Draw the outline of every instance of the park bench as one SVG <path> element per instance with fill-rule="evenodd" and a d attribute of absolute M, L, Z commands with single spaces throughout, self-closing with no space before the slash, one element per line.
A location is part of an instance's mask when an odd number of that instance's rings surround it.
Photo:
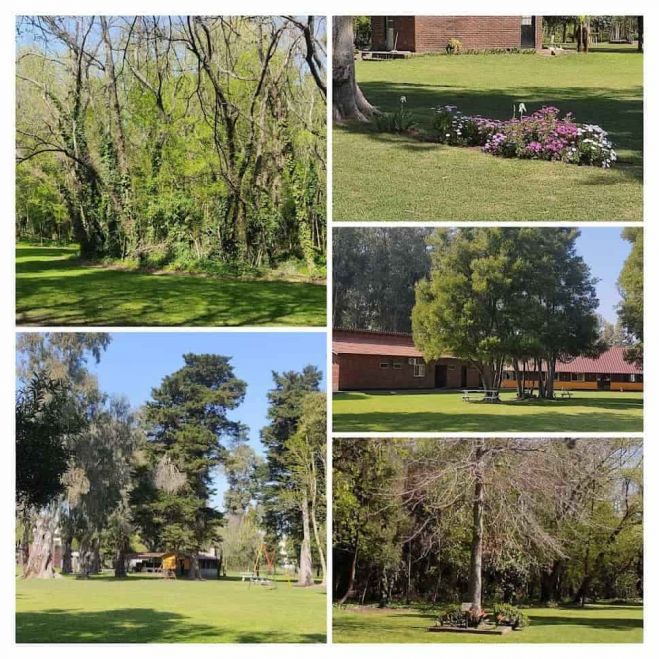
<path fill-rule="evenodd" d="M 462 397 L 463 401 L 468 402 L 478 401 L 479 402 L 499 402 L 499 391 L 494 389 L 464 389 Z"/>
<path fill-rule="evenodd" d="M 572 395 L 572 394 L 571 390 L 568 390 L 562 389 L 559 394 L 561 398 L 566 398 L 566 397 L 571 399 Z"/>
<path fill-rule="evenodd" d="M 240 574 L 241 578 L 241 582 L 242 580 L 243 582 L 247 580 L 251 581 L 255 576 L 255 574 L 251 572 L 244 572 Z"/>

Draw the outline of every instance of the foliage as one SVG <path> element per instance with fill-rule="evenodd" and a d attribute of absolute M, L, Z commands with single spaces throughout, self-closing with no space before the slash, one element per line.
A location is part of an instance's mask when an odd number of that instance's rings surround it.
<path fill-rule="evenodd" d="M 198 17 L 43 16 L 18 18 L 16 234 L 21 238 L 76 241 L 85 260 L 113 259 L 137 261 L 140 265 L 209 271 L 218 268 L 271 267 L 283 259 L 302 258 L 313 268 L 324 259 L 325 226 L 324 155 L 325 92 L 323 50 L 324 22 L 313 17 Z"/>
<path fill-rule="evenodd" d="M 229 358 L 219 355 L 185 354 L 182 368 L 163 379 L 161 385 L 154 389 L 144 411 L 148 461 L 141 471 L 140 486 L 135 488 L 132 499 L 135 511 L 135 519 L 148 546 L 162 550 L 198 552 L 216 540 L 222 515 L 208 503 L 214 491 L 212 485 L 212 471 L 223 462 L 226 456 L 225 442 L 234 445 L 244 440 L 245 427 L 229 418 L 227 413 L 243 402 L 246 384 L 235 376 Z M 183 477 L 175 488 L 172 478 L 157 479 L 158 469 L 167 464 L 171 465 L 170 469 Z"/>
<path fill-rule="evenodd" d="M 356 49 L 365 49 L 371 47 L 372 30 L 371 21 L 369 16 L 354 16 L 353 21 L 354 41 Z"/>
<path fill-rule="evenodd" d="M 355 328 L 399 332 L 411 332 L 410 311 L 414 303 L 414 287 L 417 281 L 429 274 L 430 262 L 426 241 L 430 230 L 406 228 L 343 228 L 333 233 L 333 280 L 332 323 L 335 328 Z"/>
<path fill-rule="evenodd" d="M 618 309 L 618 316 L 625 330 L 635 341 L 626 353 L 626 359 L 631 362 L 643 365 L 643 359 L 643 230 L 638 228 L 625 228 L 622 236 L 632 244 L 632 249 L 624 264 L 618 280 L 618 286 L 622 299 Z"/>
<path fill-rule="evenodd" d="M 439 143 L 463 146 L 480 146 L 484 152 L 499 156 L 557 161 L 573 164 L 601 166 L 608 169 L 618 159 L 605 131 L 595 124 L 576 124 L 569 113 L 562 119 L 557 107 L 543 107 L 529 115 L 504 121 L 477 116 L 464 116 L 456 106 L 447 105 L 439 108 L 433 124 Z"/>
<path fill-rule="evenodd" d="M 497 626 L 502 625 L 510 626 L 514 629 L 520 629 L 528 626 L 530 622 L 527 614 L 516 606 L 504 603 L 498 603 L 493 606 L 491 614 L 494 621 Z"/>
<path fill-rule="evenodd" d="M 17 392 L 16 407 L 16 500 L 18 505 L 27 508 L 41 508 L 64 491 L 62 479 L 69 465 L 71 439 L 81 428 L 83 419 L 66 386 L 49 378 L 44 372 L 35 372 L 32 378 Z"/>
<path fill-rule="evenodd" d="M 380 113 L 375 116 L 375 122 L 376 128 L 379 132 L 398 133 L 406 133 L 416 126 L 416 120 L 411 112 L 406 109 L 407 98 L 401 95 L 398 109 L 392 113 L 386 112 Z"/>
<path fill-rule="evenodd" d="M 481 610 L 464 609 L 458 604 L 447 607 L 438 617 L 437 622 L 440 626 L 444 626 L 462 628 L 477 628 L 487 616 L 486 612 Z"/>
<path fill-rule="evenodd" d="M 556 362 L 580 355 L 596 355 L 602 348 L 598 340 L 597 300 L 594 281 L 583 258 L 577 255 L 575 245 L 578 232 L 572 229 L 536 228 L 489 228 L 438 230 L 429 239 L 432 263 L 430 278 L 418 282 L 416 288 L 416 304 L 412 312 L 413 340 L 428 362 L 448 353 L 469 363 L 477 368 L 485 389 L 499 389 L 504 364 L 512 362 L 516 374 L 520 372 L 520 363 L 533 365 L 525 370 L 539 374 L 538 387 L 540 397 L 553 398 Z M 518 394 L 522 393 L 518 380 Z"/>

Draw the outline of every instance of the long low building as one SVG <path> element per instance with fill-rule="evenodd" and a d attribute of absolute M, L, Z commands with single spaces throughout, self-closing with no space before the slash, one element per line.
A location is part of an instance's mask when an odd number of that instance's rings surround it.
<path fill-rule="evenodd" d="M 426 362 L 409 334 L 356 330 L 335 329 L 333 333 L 332 350 L 332 387 L 334 391 L 417 389 L 454 389 L 479 388 L 481 384 L 478 371 L 464 362 L 447 354 L 436 361 Z M 641 368 L 624 360 L 625 349 L 621 347 L 612 347 L 595 359 L 580 357 L 556 365 L 555 389 L 634 391 L 643 391 L 643 374 Z M 502 388 L 516 388 L 516 383 L 513 370 L 505 370 Z M 526 386 L 530 387 L 537 378 L 537 374 L 527 373 Z"/>

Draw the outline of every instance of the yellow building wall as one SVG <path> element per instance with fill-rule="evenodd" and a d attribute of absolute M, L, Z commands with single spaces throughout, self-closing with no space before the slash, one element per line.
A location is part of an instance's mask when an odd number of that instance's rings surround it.
<path fill-rule="evenodd" d="M 571 390 L 598 390 L 598 383 L 590 381 L 566 381 L 554 380 L 554 388 L 556 392 L 562 389 Z M 635 382 L 618 382 L 612 381 L 610 387 L 611 391 L 632 391 L 643 392 L 643 383 Z M 517 385 L 515 379 L 503 380 L 501 386 L 502 389 L 515 389 Z M 529 388 L 537 386 L 537 381 L 527 381 L 523 384 L 525 388 Z"/>

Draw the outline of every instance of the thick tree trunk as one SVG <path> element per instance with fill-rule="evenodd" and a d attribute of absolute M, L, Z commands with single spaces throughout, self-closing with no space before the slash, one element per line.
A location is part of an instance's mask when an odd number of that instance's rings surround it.
<path fill-rule="evenodd" d="M 342 121 L 349 120 L 368 121 L 376 110 L 367 100 L 358 85 L 355 76 L 353 20 L 352 16 L 335 16 L 333 20 L 333 70 L 332 74 L 333 90 L 333 115 L 335 120 Z"/>
<path fill-rule="evenodd" d="M 53 504 L 43 511 L 37 518 L 28 560 L 23 573 L 23 578 L 56 578 L 53 562 L 53 542 L 59 519 L 57 504 Z"/>
<path fill-rule="evenodd" d="M 298 585 L 303 586 L 309 586 L 313 585 L 313 579 L 311 553 L 310 536 L 309 509 L 306 491 L 303 491 L 301 501 L 302 523 L 303 536 L 300 551 L 299 573 L 298 578 Z"/>
<path fill-rule="evenodd" d="M 475 480 L 472 513 L 472 535 L 469 578 L 469 586 L 468 597 L 472 610 L 478 611 L 482 610 L 482 576 L 483 526 L 484 493 L 483 470 L 483 461 L 484 449 L 480 444 L 476 449 L 474 476 Z"/>
<path fill-rule="evenodd" d="M 644 43 L 643 45 L 644 37 L 644 16 L 638 16 L 637 19 L 638 38 L 637 47 L 639 52 L 643 52 Z"/>
<path fill-rule="evenodd" d="M 122 547 L 116 550 L 114 561 L 114 574 L 115 578 L 124 578 L 127 576 L 126 561 L 126 553 L 124 547 Z"/>

